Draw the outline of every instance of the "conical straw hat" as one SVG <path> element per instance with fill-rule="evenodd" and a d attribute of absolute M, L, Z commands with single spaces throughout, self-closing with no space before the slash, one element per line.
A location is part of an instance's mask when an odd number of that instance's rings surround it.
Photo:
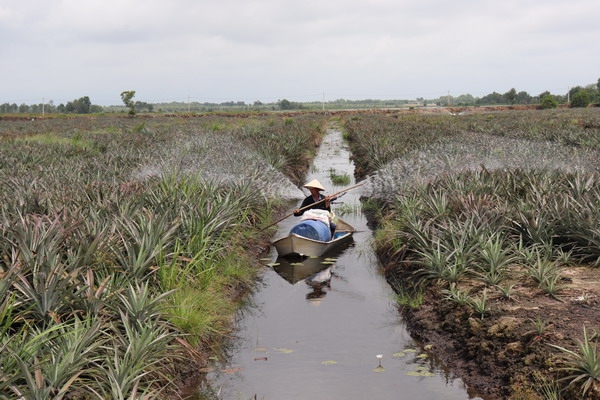
<path fill-rule="evenodd" d="M 308 189 L 313 188 L 315 188 L 319 190 L 320 191 L 324 191 L 325 189 L 320 183 L 317 179 L 313 179 L 313 180 L 305 184 L 304 187 Z"/>

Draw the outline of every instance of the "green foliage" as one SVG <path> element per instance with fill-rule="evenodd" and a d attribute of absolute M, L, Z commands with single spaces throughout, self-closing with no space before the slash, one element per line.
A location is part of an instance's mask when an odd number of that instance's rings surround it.
<path fill-rule="evenodd" d="M 471 297 L 468 302 L 468 304 L 473 311 L 475 313 L 483 320 L 485 316 L 489 315 L 491 311 L 487 296 L 487 289 L 484 289 L 480 297 Z"/>
<path fill-rule="evenodd" d="M 586 89 L 582 89 L 573 95 L 571 101 L 571 107 L 587 107 L 591 102 L 591 98 L 590 94 Z"/>
<path fill-rule="evenodd" d="M 240 146 L 240 122 L 225 118 L 198 118 L 194 120 L 158 117 L 140 124 L 133 119 L 47 119 L 34 124 L 10 120 L 0 126 L 0 306 L 0 393 L 17 398 L 165 398 L 164 390 L 174 390 L 175 366 L 184 350 L 182 335 L 188 343 L 208 345 L 228 332 L 236 303 L 231 300 L 252 283 L 256 273 L 253 261 L 255 249 L 248 246 L 248 240 L 269 218 L 269 199 L 256 191 L 272 179 L 256 149 L 262 145 L 261 134 L 268 134 L 272 148 L 285 148 L 293 136 L 303 145 L 285 156 L 300 157 L 317 144 L 323 121 L 317 118 L 294 118 L 292 124 L 280 121 L 265 131 L 248 129 Z M 242 123 L 249 127 L 269 126 L 269 118 L 250 118 Z M 221 126 L 219 133 L 211 130 L 210 126 Z"/>
<path fill-rule="evenodd" d="M 483 282 L 489 285 L 497 285 L 504 281 L 507 274 L 507 269 L 516 259 L 509 245 L 507 247 L 505 240 L 498 234 L 492 234 L 484 243 L 480 254 L 478 275 L 482 278 Z"/>
<path fill-rule="evenodd" d="M 279 108 L 282 110 L 303 109 L 304 107 L 303 103 L 292 102 L 286 99 L 282 99 L 284 100 L 279 101 Z"/>
<path fill-rule="evenodd" d="M 124 104 L 129 110 L 129 115 L 133 117 L 136 113 L 135 102 L 134 103 L 133 98 L 135 95 L 135 91 L 123 91 L 120 96 Z"/>
<path fill-rule="evenodd" d="M 316 144 L 320 143 L 323 132 L 322 118 L 308 115 L 293 118 L 294 123 L 290 123 L 291 118 L 277 119 L 269 118 L 261 121 L 257 124 L 239 126 L 234 132 L 235 138 L 256 152 L 274 168 L 287 176 L 296 184 L 300 184 L 309 165 L 309 160 L 313 157 Z"/>
<path fill-rule="evenodd" d="M 329 171 L 329 177 L 332 183 L 336 186 L 346 186 L 350 184 L 351 180 L 351 178 L 348 174 L 344 173 L 340 174 L 333 168 L 332 167 Z"/>
<path fill-rule="evenodd" d="M 92 105 L 90 100 L 88 96 L 85 96 L 78 99 L 68 102 L 65 107 L 65 112 L 70 113 L 87 114 L 91 112 Z"/>
<path fill-rule="evenodd" d="M 456 282 L 451 282 L 448 289 L 444 289 L 443 291 L 446 300 L 453 302 L 460 306 L 469 306 L 471 299 L 468 292 L 459 288 Z"/>
<path fill-rule="evenodd" d="M 540 108 L 543 109 L 553 109 L 558 107 L 558 101 L 555 96 L 551 95 L 552 94 L 547 94 L 541 98 L 540 104 Z"/>
<path fill-rule="evenodd" d="M 515 294 L 516 290 L 515 289 L 516 285 L 509 282 L 503 282 L 502 284 L 494 286 L 498 289 L 499 293 L 501 299 L 508 300 L 517 300 L 517 296 Z"/>
<path fill-rule="evenodd" d="M 537 295 L 541 292 L 558 300 L 566 281 L 562 266 L 578 264 L 600 266 L 600 184 L 597 128 L 600 124 L 600 115 L 593 109 L 559 109 L 472 115 L 442 116 L 438 115 L 350 116 L 344 120 L 358 173 L 369 181 L 370 204 L 375 207 L 379 225 L 374 241 L 377 253 L 386 260 L 386 273 L 390 276 L 403 276 L 406 281 L 422 283 L 433 297 L 441 287 L 444 300 L 454 304 L 480 318 L 488 318 L 498 300 L 519 301 L 516 291 L 531 290 Z M 589 346 L 582 346 L 584 356 L 570 367 L 579 369 L 569 377 L 575 387 L 581 383 L 589 398 L 597 398 L 599 388 L 595 368 L 598 363 Z M 556 381 L 534 388 L 546 398 L 560 398 L 561 392 Z M 533 320 L 534 339 L 549 340 L 549 322 Z M 401 290 L 408 284 L 391 281 L 404 304 L 410 305 L 410 298 Z M 526 386 L 532 397 L 538 396 L 531 386 Z"/>
<path fill-rule="evenodd" d="M 568 380 L 570 386 L 576 386 L 580 388 L 583 396 L 589 393 L 593 393 L 597 396 L 597 391 L 600 387 L 600 356 L 597 350 L 597 344 L 593 339 L 588 336 L 585 326 L 583 329 L 583 340 L 578 340 L 578 352 L 562 347 L 554 345 L 550 345 L 562 351 L 564 357 L 562 362 L 563 366 L 561 370 L 569 374 L 561 380 Z"/>
<path fill-rule="evenodd" d="M 547 321 L 542 318 L 538 316 L 538 317 L 534 319 L 530 319 L 530 321 L 533 325 L 536 333 L 539 336 L 543 335 L 546 331 L 548 327 L 548 325 Z"/>
<path fill-rule="evenodd" d="M 396 284 L 395 287 L 397 288 L 396 293 L 396 303 L 401 306 L 412 308 L 418 308 L 423 304 L 424 300 L 425 288 L 419 285 L 412 286 L 404 285 L 400 285 Z"/>

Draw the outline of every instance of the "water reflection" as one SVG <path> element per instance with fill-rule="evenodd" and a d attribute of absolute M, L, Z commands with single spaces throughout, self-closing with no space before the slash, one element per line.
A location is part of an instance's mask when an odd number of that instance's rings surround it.
<path fill-rule="evenodd" d="M 330 267 L 334 267 L 337 260 L 346 249 L 335 249 L 321 257 L 278 257 L 274 263 L 270 264 L 274 271 L 284 279 L 293 285 L 301 281 L 306 280 L 310 282 L 314 282 L 318 279 L 323 278 L 315 275 Z M 353 242 L 351 242 L 348 247 L 353 246 Z"/>
<path fill-rule="evenodd" d="M 271 264 L 271 265 L 275 272 L 291 284 L 295 284 L 315 274 L 328 267 L 329 265 L 321 263 L 325 260 L 321 258 L 290 258 L 278 257 L 275 263 Z"/>
<path fill-rule="evenodd" d="M 321 257 L 278 257 L 276 261 L 270 265 L 277 274 L 291 284 L 294 285 L 300 282 L 304 282 L 310 290 L 306 295 L 306 299 L 317 304 L 322 301 L 325 296 L 331 289 L 331 282 L 332 278 L 337 276 L 334 270 L 338 258 L 343 252 L 343 250 L 337 250 L 329 253 Z"/>
<path fill-rule="evenodd" d="M 292 285 L 303 281 L 311 290 L 306 295 L 307 300 L 316 302 L 320 302 L 331 287 L 331 278 L 333 274 L 332 270 L 335 264 L 335 258 L 302 258 L 290 259 L 281 257 L 271 266 L 278 274 Z"/>

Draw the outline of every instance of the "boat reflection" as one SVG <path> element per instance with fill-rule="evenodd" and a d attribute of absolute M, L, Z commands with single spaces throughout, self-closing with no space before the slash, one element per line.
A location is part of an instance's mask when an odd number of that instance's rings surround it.
<path fill-rule="evenodd" d="M 331 278 L 336 276 L 334 269 L 339 256 L 343 253 L 344 250 L 330 252 L 323 257 L 297 257 L 293 258 L 287 257 L 278 257 L 274 263 L 270 264 L 274 271 L 289 283 L 293 285 L 303 281 L 311 290 L 306 296 L 307 300 L 318 302 L 322 299 L 331 288 Z"/>
<path fill-rule="evenodd" d="M 300 258 L 294 258 L 278 257 L 275 263 L 271 264 L 273 269 L 283 278 L 291 284 L 295 284 L 313 276 L 326 269 L 330 269 L 335 263 L 336 258 L 330 257 Z"/>

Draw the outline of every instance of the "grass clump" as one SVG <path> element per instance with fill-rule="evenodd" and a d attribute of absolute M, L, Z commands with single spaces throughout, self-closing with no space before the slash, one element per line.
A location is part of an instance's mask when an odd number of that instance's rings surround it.
<path fill-rule="evenodd" d="M 351 176 L 346 173 L 339 173 L 333 168 L 332 167 L 329 171 L 329 177 L 334 186 L 347 186 L 349 185 L 351 181 Z"/>

